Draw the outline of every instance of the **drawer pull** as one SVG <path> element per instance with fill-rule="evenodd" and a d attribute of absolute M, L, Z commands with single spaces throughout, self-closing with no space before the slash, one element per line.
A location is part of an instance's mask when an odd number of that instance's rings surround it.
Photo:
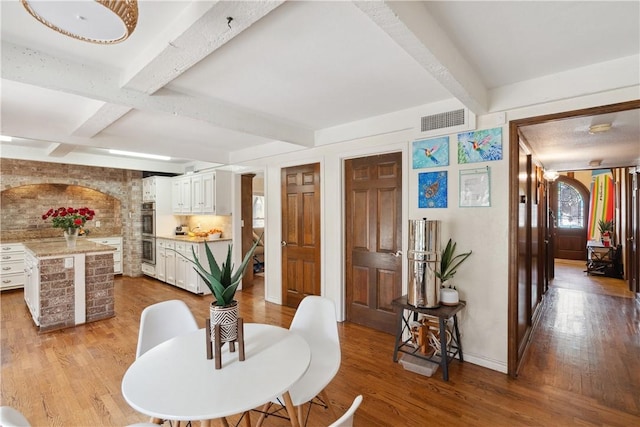
<path fill-rule="evenodd" d="M 11 270 L 11 267 L 3 267 L 2 270 L 5 271 Z"/>
<path fill-rule="evenodd" d="M 10 259 L 13 257 L 9 256 L 3 256 L 2 259 Z"/>
<path fill-rule="evenodd" d="M 11 280 L 3 280 L 3 283 L 8 284 L 12 282 Z"/>

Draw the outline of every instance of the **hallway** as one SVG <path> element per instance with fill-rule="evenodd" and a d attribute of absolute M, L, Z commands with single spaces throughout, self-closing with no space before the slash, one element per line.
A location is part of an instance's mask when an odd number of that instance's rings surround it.
<path fill-rule="evenodd" d="M 545 296 L 546 303 L 538 325 L 533 334 L 530 348 L 519 374 L 519 379 L 556 392 L 558 398 L 567 399 L 567 404 L 571 406 L 571 395 L 576 394 L 591 399 L 601 405 L 630 413 L 640 413 L 640 309 L 624 280 L 586 275 L 584 262 L 555 259 L 555 279 L 550 283 L 549 290 Z M 571 393 L 562 394 L 563 390 Z"/>

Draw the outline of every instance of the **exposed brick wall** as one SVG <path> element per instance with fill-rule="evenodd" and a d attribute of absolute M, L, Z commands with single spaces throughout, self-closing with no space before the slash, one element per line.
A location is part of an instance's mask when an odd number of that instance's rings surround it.
<path fill-rule="evenodd" d="M 115 315 L 114 302 L 113 260 L 113 253 L 104 253 L 106 254 L 90 255 L 86 255 L 85 266 L 86 302 L 86 321 L 88 322 L 107 318 Z"/>
<path fill-rule="evenodd" d="M 62 230 L 51 227 L 48 221 L 42 221 L 41 215 L 51 207 L 68 206 L 78 207 L 86 205 L 96 211 L 96 220 L 101 220 L 101 228 L 95 228 L 95 222 L 87 222 L 92 237 L 123 235 L 123 275 L 134 276 L 141 276 L 141 228 L 142 172 L 130 170 L 0 158 L 1 185 L 0 200 L 0 241 L 19 241 L 62 236 Z"/>
<path fill-rule="evenodd" d="M 64 268 L 64 258 L 43 259 L 40 264 L 40 326 L 40 331 L 48 331 L 73 326 L 75 325 L 75 289 L 74 280 L 75 268 Z"/>

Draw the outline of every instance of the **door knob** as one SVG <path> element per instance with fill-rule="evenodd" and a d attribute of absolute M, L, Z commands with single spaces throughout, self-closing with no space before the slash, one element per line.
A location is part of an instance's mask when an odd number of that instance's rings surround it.
<path fill-rule="evenodd" d="M 283 247 L 287 245 L 287 242 L 283 240 L 282 242 L 281 240 L 281 244 Z"/>
<path fill-rule="evenodd" d="M 392 255 L 396 257 L 400 257 L 402 255 L 402 251 L 399 250 L 397 251 L 393 254 Z"/>

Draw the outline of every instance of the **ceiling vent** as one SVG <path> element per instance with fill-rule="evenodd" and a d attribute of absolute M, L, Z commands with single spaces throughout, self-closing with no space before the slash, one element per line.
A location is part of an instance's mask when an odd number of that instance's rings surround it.
<path fill-rule="evenodd" d="M 421 136 L 428 136 L 443 135 L 468 130 L 475 128 L 475 115 L 465 108 L 458 109 L 421 117 Z"/>

